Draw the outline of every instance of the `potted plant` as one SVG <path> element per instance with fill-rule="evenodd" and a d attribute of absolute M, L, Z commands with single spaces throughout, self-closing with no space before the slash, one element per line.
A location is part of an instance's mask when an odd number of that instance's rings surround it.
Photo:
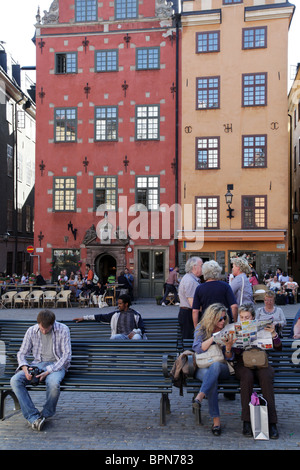
<path fill-rule="evenodd" d="M 36 280 L 36 276 L 33 274 L 30 275 L 28 281 L 29 279 L 29 284 L 32 284 L 30 285 L 34 284 L 35 280 Z"/>

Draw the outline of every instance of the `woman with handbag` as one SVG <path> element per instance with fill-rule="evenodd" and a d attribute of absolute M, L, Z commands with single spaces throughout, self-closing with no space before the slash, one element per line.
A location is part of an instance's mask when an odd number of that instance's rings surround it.
<path fill-rule="evenodd" d="M 260 351 L 266 355 L 266 360 L 261 362 L 261 365 L 254 368 L 249 368 L 250 364 L 243 357 L 246 351 L 235 348 L 235 365 L 234 367 L 237 379 L 240 381 L 241 393 L 241 399 L 242 413 L 241 418 L 243 422 L 243 434 L 248 437 L 252 436 L 250 420 L 250 413 L 249 404 L 253 390 L 253 386 L 255 381 L 259 383 L 263 396 L 267 402 L 268 406 L 269 432 L 269 438 L 276 439 L 279 437 L 276 424 L 277 422 L 277 415 L 275 405 L 275 399 L 273 385 L 274 369 L 268 364 L 266 351 L 253 349 L 256 352 Z M 239 311 L 240 321 L 255 320 L 255 311 L 252 304 L 245 304 L 240 306 Z M 281 350 L 282 346 L 281 341 L 277 333 L 273 324 L 264 329 L 271 332 L 272 336 L 274 349 Z"/>
<path fill-rule="evenodd" d="M 230 378 L 230 373 L 227 361 L 233 359 L 232 346 L 234 341 L 232 337 L 228 338 L 225 348 L 221 349 L 214 341 L 213 333 L 221 331 L 228 322 L 228 317 L 226 307 L 222 304 L 216 303 L 211 305 L 206 309 L 202 318 L 196 327 L 194 335 L 193 349 L 196 355 L 197 369 L 195 377 L 202 382 L 200 390 L 193 403 L 193 407 L 197 409 L 201 408 L 202 401 L 206 396 L 208 403 L 210 416 L 213 418 L 212 433 L 218 437 L 221 433 L 220 416 L 218 402 L 218 380 L 224 380 Z M 200 364 L 202 357 L 207 357 L 212 349 L 216 349 L 216 352 L 206 359 L 207 364 Z"/>

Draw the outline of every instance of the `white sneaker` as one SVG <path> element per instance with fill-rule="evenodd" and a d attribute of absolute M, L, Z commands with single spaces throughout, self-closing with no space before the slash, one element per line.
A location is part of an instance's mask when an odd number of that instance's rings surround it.
<path fill-rule="evenodd" d="M 161 305 L 163 306 L 167 306 L 163 301 Z"/>
<path fill-rule="evenodd" d="M 37 420 L 33 422 L 31 426 L 33 430 L 40 431 L 41 431 L 44 425 L 46 419 L 44 418 L 46 417 L 41 416 L 41 417 L 37 419 Z"/>
<path fill-rule="evenodd" d="M 178 302 L 174 304 L 176 305 L 174 306 L 179 306 L 181 304 Z"/>

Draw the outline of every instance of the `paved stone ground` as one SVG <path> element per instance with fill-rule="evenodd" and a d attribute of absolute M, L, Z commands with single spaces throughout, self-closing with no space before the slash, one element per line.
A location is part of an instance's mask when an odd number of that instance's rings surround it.
<path fill-rule="evenodd" d="M 239 394 L 234 402 L 226 399 L 221 394 L 219 397 L 223 431 L 220 437 L 213 436 L 210 430 L 211 424 L 206 400 L 202 407 L 203 425 L 195 425 L 190 395 L 179 396 L 179 390 L 175 388 L 170 398 L 171 404 L 171 414 L 167 416 L 166 426 L 159 426 L 159 416 L 160 396 L 156 394 L 123 394 L 61 392 L 56 415 L 47 421 L 41 433 L 33 431 L 28 425 L 20 412 L 14 412 L 12 399 L 7 400 L 6 412 L 7 418 L 0 422 L 0 450 L 97 450 L 122 452 L 127 451 L 173 451 L 182 452 L 206 450 L 300 450 L 300 427 L 299 420 L 300 396 L 290 395 L 276 395 L 276 401 L 278 416 L 278 428 L 280 435 L 279 440 L 259 441 L 241 435 L 242 423 L 240 417 L 241 411 Z M 150 301 L 138 302 L 134 306 L 145 316 L 177 316 L 178 307 L 160 307 Z M 37 310 L 4 310 L 0 311 L 0 318 L 23 319 L 36 318 Z M 86 309 L 55 309 L 57 319 L 71 319 L 85 313 Z M 300 307 L 300 304 L 283 306 L 286 317 L 293 318 Z M 44 397 L 44 393 L 32 392 L 33 401 L 41 408 Z M 111 307 L 104 310 L 111 311 Z M 95 309 L 88 309 L 89 313 Z"/>

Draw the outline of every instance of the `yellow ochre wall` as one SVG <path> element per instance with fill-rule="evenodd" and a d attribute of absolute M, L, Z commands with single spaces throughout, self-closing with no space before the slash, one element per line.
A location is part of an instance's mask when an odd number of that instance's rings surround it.
<path fill-rule="evenodd" d="M 283 251 L 287 252 L 288 246 L 287 234 L 288 224 L 289 158 L 287 112 L 287 73 L 288 31 L 292 8 L 265 8 L 279 2 L 247 0 L 238 4 L 223 5 L 221 0 L 197 0 L 183 2 L 182 31 L 182 56 L 181 97 L 182 107 L 181 160 L 181 204 L 195 204 L 195 196 L 220 196 L 219 230 L 242 230 L 241 213 L 242 195 L 267 195 L 267 230 L 281 230 L 281 239 L 273 242 L 267 240 L 254 240 L 243 243 L 243 233 L 239 241 L 235 239 L 230 244 L 230 231 L 227 240 L 217 241 L 204 234 L 205 242 L 201 251 L 225 250 L 240 247 L 248 250 Z M 267 73 L 267 106 L 242 107 L 242 73 Z M 267 168 L 242 168 L 242 135 L 267 134 Z M 195 170 L 196 146 L 196 137 L 220 136 L 220 169 Z M 208 76 L 220 76 L 220 109 L 196 110 L 196 78 Z M 267 26 L 267 47 L 262 49 L 242 50 L 242 28 L 256 27 Z M 220 30 L 220 52 L 196 54 L 196 32 Z M 234 184 L 233 199 L 234 218 L 229 220 L 224 196 L 227 190 L 227 184 Z M 225 132 L 225 127 L 228 123 L 232 128 L 232 132 Z M 263 6 L 252 11 L 246 8 Z M 187 125 L 192 132 L 186 134 Z M 192 243 L 188 243 L 189 251 L 192 247 Z M 200 251 L 195 244 L 195 251 Z"/>

